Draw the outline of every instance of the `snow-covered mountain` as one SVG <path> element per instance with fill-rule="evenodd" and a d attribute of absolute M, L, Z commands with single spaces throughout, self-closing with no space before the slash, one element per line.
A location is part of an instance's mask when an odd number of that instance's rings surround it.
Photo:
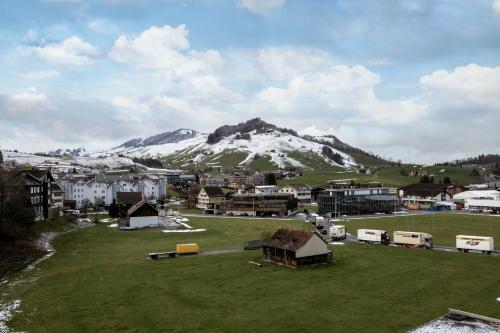
<path fill-rule="evenodd" d="M 237 152 L 244 152 L 246 157 L 238 163 L 243 166 L 248 164 L 257 158 L 267 156 L 277 167 L 294 166 L 303 167 L 302 163 L 290 156 L 290 152 L 312 153 L 320 157 L 331 165 L 348 167 L 356 164 L 351 156 L 333 147 L 334 137 L 315 138 L 311 137 L 302 137 L 292 130 L 278 127 L 256 118 L 236 125 L 224 125 L 208 135 L 193 130 L 181 129 L 175 131 L 162 133 L 145 139 L 140 138 L 130 140 L 110 150 L 97 153 L 91 156 L 107 155 L 119 155 L 129 157 L 164 157 L 174 155 L 196 163 L 202 163 L 215 155 Z M 325 146 L 328 146 L 329 153 L 325 154 Z"/>
<path fill-rule="evenodd" d="M 278 168 L 293 166 L 315 169 L 318 163 L 342 167 L 349 167 L 357 164 L 352 155 L 372 158 L 376 161 L 382 161 L 375 156 L 353 147 L 341 141 L 333 135 L 323 136 L 317 136 L 299 135 L 296 131 L 267 123 L 258 117 L 236 125 L 226 125 L 218 128 L 210 134 L 206 134 L 190 129 L 181 129 L 165 132 L 145 138 L 133 138 L 116 147 L 106 150 L 90 153 L 83 148 L 61 150 L 57 150 L 48 154 L 25 154 L 8 152 L 3 159 L 13 159 L 19 163 L 40 164 L 49 161 L 93 167 L 103 165 L 111 167 L 121 167 L 134 164 L 133 158 L 158 158 L 167 162 L 168 166 L 173 168 L 182 167 L 190 167 L 194 165 L 217 166 L 221 161 L 230 159 L 233 167 L 238 165 L 244 167 L 262 158 Z"/>
<path fill-rule="evenodd" d="M 132 139 L 115 148 L 116 149 L 124 149 L 145 147 L 150 146 L 157 145 L 161 145 L 171 143 L 176 143 L 197 137 L 201 134 L 195 130 L 185 129 L 176 129 L 178 130 L 164 132 L 144 139 L 142 138 L 138 138 Z"/>

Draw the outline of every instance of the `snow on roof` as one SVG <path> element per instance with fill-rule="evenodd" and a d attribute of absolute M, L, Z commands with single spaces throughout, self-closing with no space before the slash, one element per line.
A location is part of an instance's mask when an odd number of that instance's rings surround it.
<path fill-rule="evenodd" d="M 409 333 L 496 333 L 500 332 L 500 320 L 493 318 L 486 317 L 458 310 L 450 309 L 448 314 L 423 325 L 413 330 L 409 331 Z"/>
<path fill-rule="evenodd" d="M 473 199 L 486 198 L 490 198 L 490 200 L 495 200 L 497 197 L 500 201 L 500 191 L 494 190 L 474 190 L 472 191 L 465 191 L 457 194 L 453 196 L 454 201 L 455 200 Z"/>

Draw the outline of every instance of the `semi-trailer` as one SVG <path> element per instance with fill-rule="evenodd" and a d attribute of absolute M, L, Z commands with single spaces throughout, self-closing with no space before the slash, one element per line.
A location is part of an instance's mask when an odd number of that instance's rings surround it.
<path fill-rule="evenodd" d="M 433 247 L 432 235 L 425 233 L 421 232 L 401 231 L 395 231 L 394 233 L 393 244 L 398 246 L 411 247 L 416 247 L 420 248 L 429 249 Z"/>
<path fill-rule="evenodd" d="M 385 230 L 367 229 L 358 229 L 357 232 L 357 238 L 359 242 L 388 245 L 390 244 L 390 237 Z"/>
<path fill-rule="evenodd" d="M 330 234 L 331 240 L 341 240 L 346 239 L 346 229 L 344 225 L 332 225 L 330 228 Z"/>
<path fill-rule="evenodd" d="M 461 252 L 478 251 L 487 254 L 491 254 L 494 250 L 494 238 L 492 237 L 477 236 L 465 235 L 456 235 L 456 246 L 457 250 Z"/>

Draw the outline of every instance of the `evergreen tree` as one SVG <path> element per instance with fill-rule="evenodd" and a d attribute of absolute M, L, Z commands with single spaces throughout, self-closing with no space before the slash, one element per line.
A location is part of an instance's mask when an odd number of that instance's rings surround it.
<path fill-rule="evenodd" d="M 264 177 L 264 181 L 265 185 L 277 185 L 276 177 L 274 173 L 266 173 Z"/>
<path fill-rule="evenodd" d="M 119 215 L 119 208 L 117 204 L 115 199 L 113 199 L 113 201 L 109 208 L 109 215 L 112 217 L 118 217 Z"/>

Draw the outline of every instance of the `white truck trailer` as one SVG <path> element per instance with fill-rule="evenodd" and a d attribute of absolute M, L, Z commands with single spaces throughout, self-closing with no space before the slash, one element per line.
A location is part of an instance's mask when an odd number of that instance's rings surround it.
<path fill-rule="evenodd" d="M 341 240 L 346 239 L 346 229 L 344 225 L 332 225 L 330 228 L 330 236 L 331 240 Z"/>
<path fill-rule="evenodd" d="M 468 252 L 471 250 L 475 251 L 479 251 L 486 254 L 491 254 L 492 251 L 494 251 L 494 238 L 492 237 L 475 236 L 465 235 L 456 235 L 456 247 L 458 251 L 463 252 Z"/>
<path fill-rule="evenodd" d="M 390 237 L 385 230 L 367 229 L 358 229 L 357 232 L 357 237 L 359 242 L 388 245 L 390 242 Z"/>
<path fill-rule="evenodd" d="M 320 216 L 316 213 L 310 213 L 306 221 L 307 221 L 313 224 L 316 224 L 317 218 Z"/>
<path fill-rule="evenodd" d="M 394 245 L 400 246 L 411 247 L 416 247 L 428 249 L 433 248 L 432 235 L 425 233 L 421 232 L 399 231 L 394 231 L 394 237 L 393 241 Z"/>

